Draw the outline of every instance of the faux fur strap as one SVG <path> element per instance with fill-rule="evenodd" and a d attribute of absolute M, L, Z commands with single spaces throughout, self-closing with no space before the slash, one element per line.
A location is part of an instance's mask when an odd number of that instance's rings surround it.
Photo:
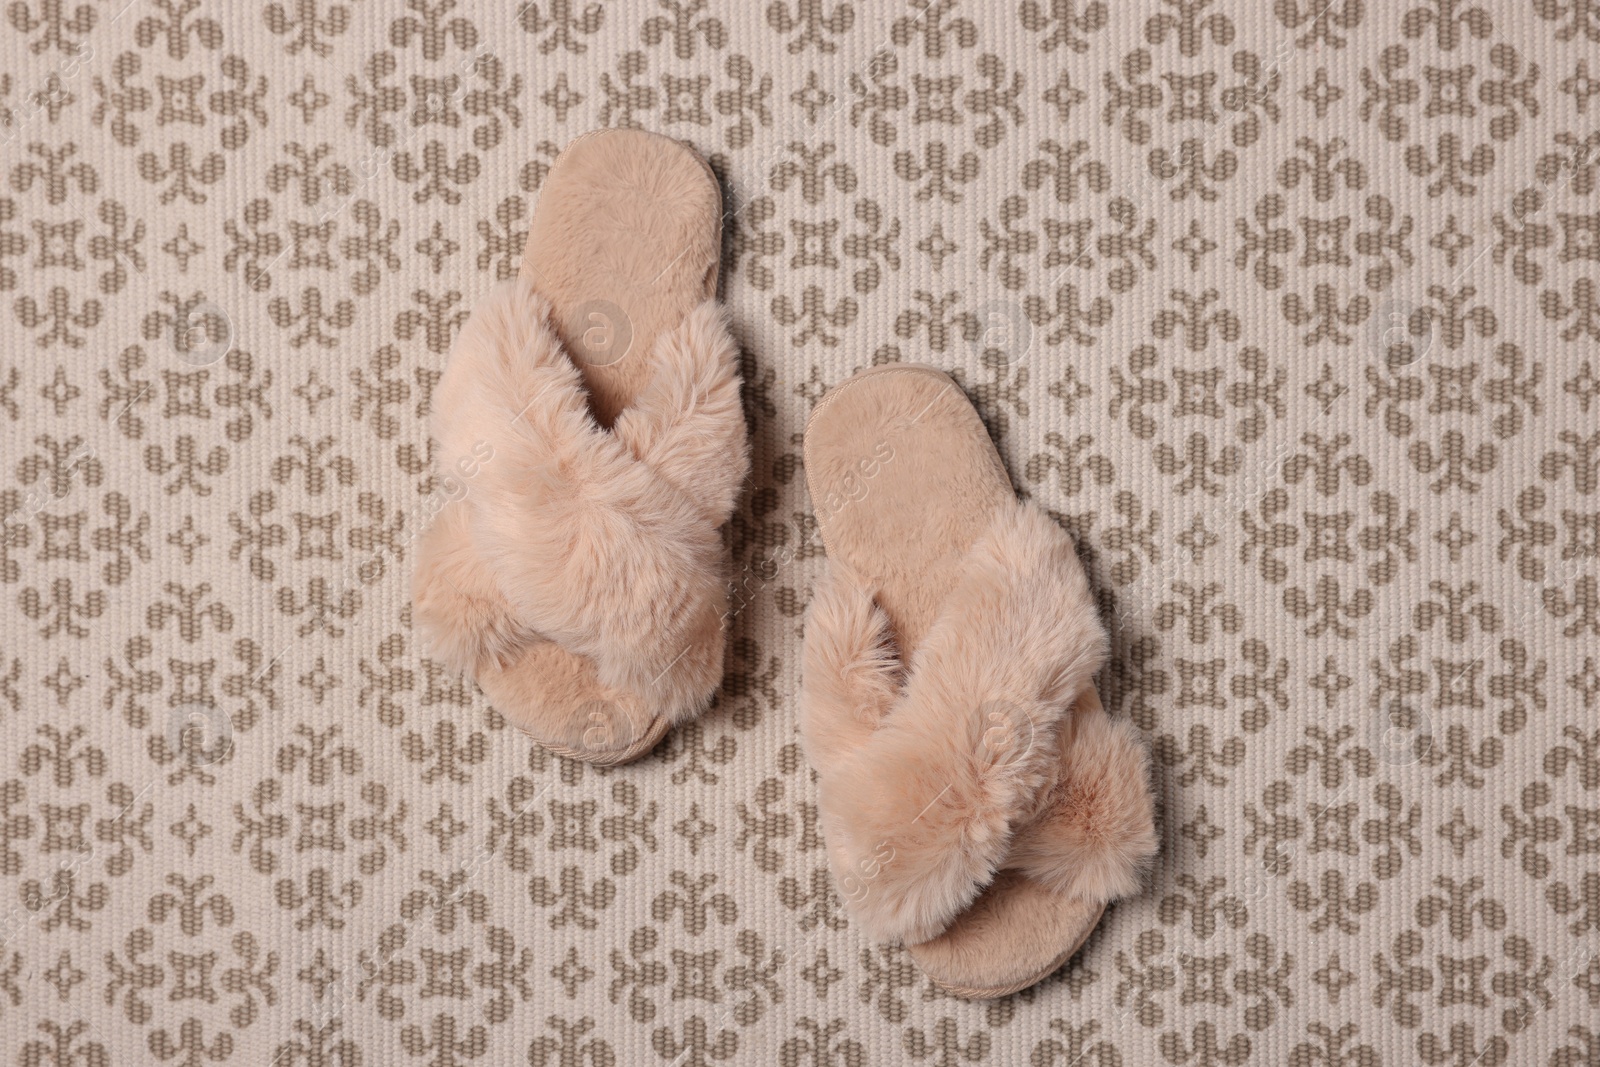
<path fill-rule="evenodd" d="M 687 652 L 717 637 L 726 608 L 725 554 L 719 528 L 728 519 L 748 466 L 746 433 L 738 400 L 737 354 L 720 309 L 709 300 L 656 342 L 654 378 L 609 432 L 593 421 L 581 376 L 549 325 L 549 305 L 524 278 L 498 286 L 479 303 L 463 329 L 436 394 L 433 428 L 446 472 L 468 463 L 473 473 L 463 477 L 473 544 L 520 626 L 595 661 L 602 684 L 642 694 L 671 690 L 671 673 Z M 469 671 L 477 648 L 470 641 L 459 649 Z"/>
<path fill-rule="evenodd" d="M 810 760 L 822 776 L 821 816 L 836 880 L 852 914 L 874 940 L 917 942 L 934 937 L 971 904 L 1006 859 L 1019 826 L 1030 818 L 1058 778 L 1064 714 L 1106 659 L 1108 642 L 1068 535 L 1037 507 L 1018 503 L 1002 509 L 968 553 L 954 589 L 920 647 L 913 651 L 903 687 L 886 618 L 859 577 L 836 563 L 815 596 L 806 630 L 801 729 Z"/>

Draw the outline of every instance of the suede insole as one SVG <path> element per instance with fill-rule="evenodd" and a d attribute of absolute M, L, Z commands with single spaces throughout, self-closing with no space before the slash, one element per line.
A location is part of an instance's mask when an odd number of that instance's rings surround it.
<path fill-rule="evenodd" d="M 634 400 L 653 375 L 651 356 L 657 336 L 675 327 L 692 307 L 715 295 L 720 257 L 722 213 L 720 190 L 708 164 L 688 145 L 660 135 L 632 129 L 604 129 L 578 136 L 562 151 L 543 182 L 528 233 L 521 270 L 551 303 L 555 331 L 585 378 L 597 422 L 606 428 Z"/>
<path fill-rule="evenodd" d="M 902 662 L 907 666 L 956 583 L 962 558 L 991 522 L 999 506 L 1016 494 L 980 416 L 957 385 L 941 371 L 920 364 L 897 364 L 868 369 L 831 390 L 815 408 L 805 431 L 805 470 L 820 531 L 829 558 L 851 567 L 870 585 L 889 620 Z M 907 948 L 922 970 L 948 991 L 967 997 L 1001 996 L 1040 981 L 1066 961 L 1095 927 L 1104 905 L 1063 897 L 1013 871 L 1004 871 L 939 937 Z M 1074 714 L 1100 707 L 1092 690 L 1079 699 Z"/>

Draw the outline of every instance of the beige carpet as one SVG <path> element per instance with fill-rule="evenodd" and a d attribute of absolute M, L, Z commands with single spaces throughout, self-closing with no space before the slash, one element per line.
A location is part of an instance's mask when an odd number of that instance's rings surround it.
<path fill-rule="evenodd" d="M 31 1066 L 529 1064 L 929 1065 L 1600 1065 L 1600 109 L 1600 7 L 1585 0 L 882 2 L 855 0 L 459 3 L 16 0 L 0 24 L 0 513 L 0 917 L 0 1061 Z M 863 944 L 831 890 L 794 718 L 802 611 L 822 561 L 799 467 L 803 420 L 825 388 L 864 364 L 922 360 L 958 373 L 998 438 L 1016 481 L 1075 532 L 1116 640 L 1106 702 L 1146 731 L 1157 765 L 1164 852 L 1148 892 L 1111 910 L 1079 958 L 1043 986 L 989 1005 L 941 997 L 900 953 Z M 531 206 L 556 148 L 586 128 L 633 123 L 693 141 L 725 179 L 729 217 L 724 292 L 743 345 L 756 471 L 732 532 L 744 590 L 719 707 L 639 764 L 607 773 L 545 757 L 415 649 L 406 609 L 413 540 L 446 489 L 429 468 L 426 410 L 453 335 L 477 297 L 514 271 Z"/>

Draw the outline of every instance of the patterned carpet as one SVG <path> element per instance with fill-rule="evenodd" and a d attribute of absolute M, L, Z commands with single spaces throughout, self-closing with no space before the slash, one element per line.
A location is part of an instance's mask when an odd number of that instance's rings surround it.
<path fill-rule="evenodd" d="M 0 24 L 0 515 L 0 1061 L 34 1067 L 531 1063 L 534 1067 L 928 1064 L 1598 1067 L 1600 1031 L 1600 6 L 1585 0 L 883 2 L 852 0 L 549 2 L 16 0 Z M 823 389 L 862 366 L 904 358 L 953 370 L 983 412 L 1020 487 L 1075 534 L 1115 639 L 1105 702 L 1147 733 L 1157 773 L 1164 850 L 1148 891 L 1115 907 L 1074 963 L 1034 990 L 984 1005 L 941 996 L 900 952 L 863 944 L 831 889 L 794 717 L 802 614 L 823 561 L 800 468 L 800 430 Z M 529 214 L 557 148 L 585 129 L 636 124 L 694 142 L 726 183 L 725 297 L 743 348 L 755 473 L 731 532 L 743 589 L 719 705 L 639 764 L 609 772 L 546 756 L 414 647 L 407 608 L 414 539 L 449 490 L 430 469 L 426 414 L 452 338 L 477 297 L 515 271 Z"/>

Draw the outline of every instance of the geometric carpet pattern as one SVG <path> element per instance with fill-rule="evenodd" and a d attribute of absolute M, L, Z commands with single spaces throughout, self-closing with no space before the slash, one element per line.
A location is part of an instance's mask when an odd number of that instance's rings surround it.
<path fill-rule="evenodd" d="M 36 1067 L 530 1063 L 534 1067 L 929 1064 L 1598 1067 L 1600 1028 L 1600 6 L 1585 0 L 1308 0 L 635 2 L 16 0 L 0 27 L 0 1062 Z M 951 371 L 981 411 L 1019 489 L 1071 530 L 1114 642 L 1100 690 L 1151 746 L 1162 846 L 1148 888 L 1113 907 L 1073 962 L 1039 986 L 987 1004 L 958 1001 L 850 925 L 826 871 L 814 780 L 794 725 L 803 613 L 825 562 L 800 463 L 804 420 L 827 387 L 863 367 L 905 359 Z M 450 345 L 475 301 L 516 270 L 539 186 L 563 143 L 598 126 L 640 126 L 692 142 L 724 187 L 723 293 L 740 346 L 755 469 L 730 529 L 736 579 L 727 672 L 716 706 L 635 765 L 603 770 L 545 754 L 417 647 L 408 604 L 417 537 L 444 501 L 471 491 L 471 473 L 437 471 L 426 421 Z"/>

